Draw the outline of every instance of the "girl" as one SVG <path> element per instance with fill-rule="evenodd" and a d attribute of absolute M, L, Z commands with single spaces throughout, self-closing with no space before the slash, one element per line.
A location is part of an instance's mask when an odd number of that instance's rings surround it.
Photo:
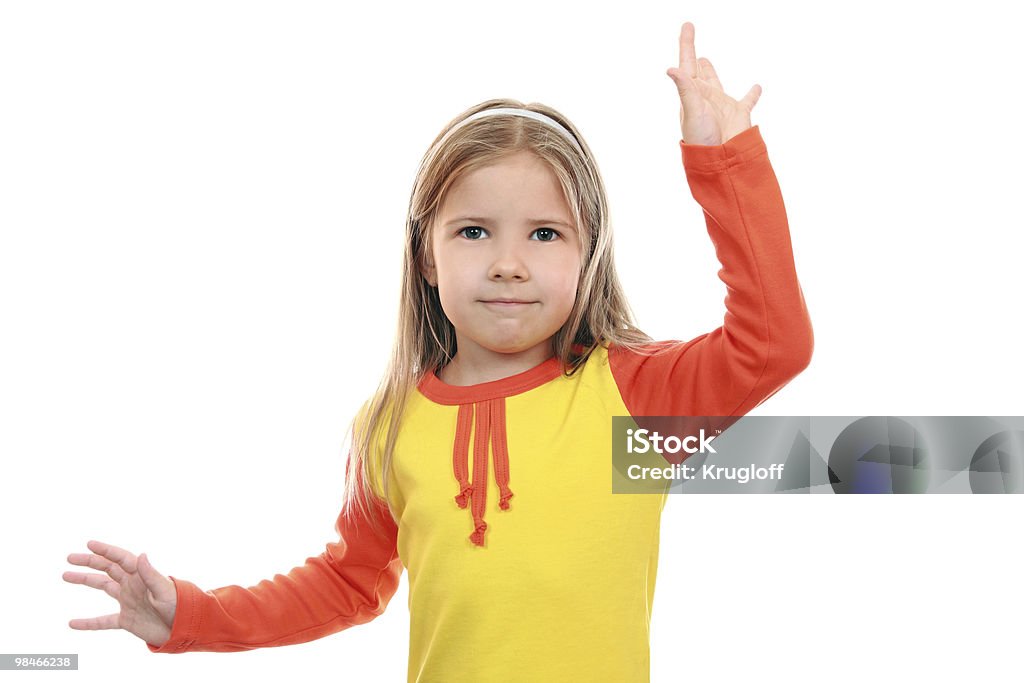
<path fill-rule="evenodd" d="M 809 363 L 814 338 L 795 269 L 783 200 L 759 130 L 749 120 L 761 89 L 755 85 L 740 102 L 725 94 L 709 60 L 695 58 L 692 23 L 681 26 L 679 67 L 667 70 L 681 97 L 682 158 L 688 183 L 704 214 L 728 290 L 724 326 L 689 341 L 655 342 L 635 326 L 614 268 L 607 202 L 597 163 L 576 127 L 551 107 L 502 99 L 483 102 L 453 120 L 431 145 L 419 168 L 409 207 L 399 324 L 390 365 L 380 386 L 355 417 L 337 540 L 302 566 L 252 587 L 228 586 L 206 592 L 184 579 L 163 576 L 142 556 L 96 541 L 67 560 L 107 574 L 66 573 L 65 580 L 102 589 L 119 601 L 121 613 L 69 622 L 76 629 L 123 628 L 143 639 L 151 652 L 236 651 L 306 642 L 370 620 L 383 612 L 407 568 L 411 621 L 408 681 L 586 680 L 640 683 L 649 680 L 649 633 L 664 494 L 612 495 L 609 485 L 612 415 L 743 415 L 783 387 Z"/>

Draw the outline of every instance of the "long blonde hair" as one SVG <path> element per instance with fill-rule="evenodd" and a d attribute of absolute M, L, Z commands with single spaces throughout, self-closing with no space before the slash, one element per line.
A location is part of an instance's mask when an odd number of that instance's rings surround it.
<path fill-rule="evenodd" d="M 653 340 L 637 327 L 615 271 L 611 223 L 604 184 L 597 165 L 585 141 L 569 120 L 553 108 L 537 103 L 525 104 L 513 99 L 499 98 L 478 103 L 450 121 L 435 139 L 421 161 L 412 190 L 406 222 L 402 280 L 396 334 L 388 367 L 373 396 L 366 401 L 350 425 L 352 441 L 342 509 L 351 512 L 354 505 L 380 530 L 370 502 L 385 503 L 395 518 L 389 493 L 389 477 L 397 433 L 408 396 L 427 372 L 441 370 L 456 353 L 455 329 L 442 309 L 437 288 L 430 286 L 423 274 L 425 251 L 431 243 L 431 229 L 450 187 L 463 175 L 481 167 L 491 165 L 518 151 L 530 151 L 547 164 L 558 178 L 581 238 L 582 268 L 575 304 L 564 324 L 553 337 L 552 344 L 565 376 L 571 376 L 600 344 L 616 344 L 643 352 L 642 345 Z M 481 117 L 462 126 L 446 137 L 447 132 L 469 115 L 495 107 L 517 107 L 545 114 L 567 128 L 581 145 L 582 153 L 568 140 L 546 124 L 523 116 L 499 114 Z"/>

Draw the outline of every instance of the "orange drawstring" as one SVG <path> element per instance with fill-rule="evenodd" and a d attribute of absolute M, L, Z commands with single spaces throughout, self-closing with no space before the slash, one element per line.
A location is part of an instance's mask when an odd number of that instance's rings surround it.
<path fill-rule="evenodd" d="M 459 406 L 456 431 L 453 447 L 453 469 L 461 491 L 454 499 L 461 509 L 466 507 L 468 498 L 472 498 L 472 513 L 474 521 L 474 530 L 469 538 L 477 546 L 483 546 L 487 525 L 483 518 L 486 506 L 487 472 L 487 454 L 489 440 L 494 454 L 495 480 L 501 492 L 499 506 L 502 510 L 509 510 L 509 499 L 514 495 L 508 485 L 510 474 L 506 433 L 504 396 L 492 399 Z M 473 483 L 468 482 L 468 465 L 469 433 L 475 414 L 473 473 Z"/>

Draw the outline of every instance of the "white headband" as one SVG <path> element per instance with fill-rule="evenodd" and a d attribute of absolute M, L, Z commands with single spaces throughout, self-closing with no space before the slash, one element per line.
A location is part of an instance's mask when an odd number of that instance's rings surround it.
<path fill-rule="evenodd" d="M 581 146 L 572 134 L 563 126 L 549 116 L 531 110 L 509 107 L 497 107 L 483 110 L 470 115 L 455 125 L 445 134 L 444 139 L 457 129 L 471 121 L 485 116 L 505 114 L 526 117 L 547 124 L 572 143 L 579 152 L 583 154 Z"/>

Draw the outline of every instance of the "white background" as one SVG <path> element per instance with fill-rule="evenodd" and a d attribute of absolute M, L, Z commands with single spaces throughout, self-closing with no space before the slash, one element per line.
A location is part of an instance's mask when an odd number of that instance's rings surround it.
<path fill-rule="evenodd" d="M 405 681 L 408 642 L 407 576 L 383 617 L 310 644 L 230 654 L 154 655 L 128 631 L 72 631 L 69 619 L 112 613 L 117 603 L 99 590 L 63 582 L 67 556 L 94 538 L 150 555 L 158 570 L 210 587 L 253 584 L 296 566 L 334 540 L 348 421 L 379 380 L 392 340 L 405 213 L 418 160 L 445 122 L 476 102 L 504 96 L 550 104 L 574 121 L 595 151 L 611 200 L 619 271 L 641 326 L 656 339 L 690 339 L 722 324 L 725 290 L 703 217 L 686 184 L 679 149 L 678 95 L 665 70 L 677 63 L 679 25 L 695 22 L 697 55 L 711 58 L 729 94 L 740 99 L 755 82 L 764 89 L 754 113 L 785 197 L 798 272 L 814 326 L 815 351 L 811 366 L 752 415 L 1021 415 L 1020 155 L 1019 28 L 988 1 L 946 9 L 920 3 L 655 2 L 623 5 L 522 0 L 511 4 L 456 2 L 358 4 L 294 2 L 5 2 L 0 10 L 0 423 L 3 559 L 0 563 L 0 653 L 79 653 L 79 681 L 305 675 L 322 680 Z M 1019 680 L 1017 649 L 1024 606 L 1019 524 L 1024 496 L 673 496 L 665 510 L 652 635 L 652 681 Z"/>

